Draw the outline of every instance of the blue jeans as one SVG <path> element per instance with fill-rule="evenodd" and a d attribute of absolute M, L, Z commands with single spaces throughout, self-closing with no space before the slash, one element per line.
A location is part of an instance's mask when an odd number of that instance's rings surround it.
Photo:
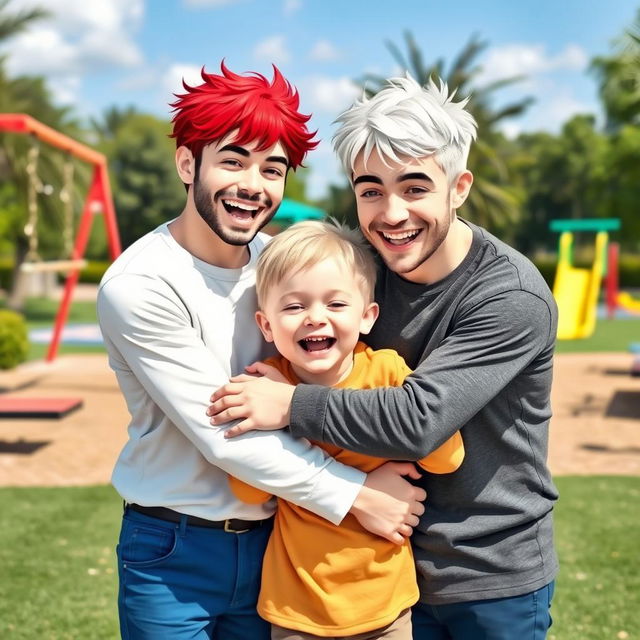
<path fill-rule="evenodd" d="M 554 590 L 554 581 L 537 591 L 513 597 L 440 605 L 417 604 L 412 608 L 413 640 L 545 640 L 551 622 L 550 608 Z"/>
<path fill-rule="evenodd" d="M 120 584 L 118 601 L 121 637 L 126 640 L 270 640 L 270 625 L 259 617 L 255 608 L 259 591 L 263 555 L 272 528 L 270 524 L 239 534 L 226 532 L 222 530 L 186 525 L 186 516 L 179 525 L 126 509 L 124 516 L 117 552 Z"/>

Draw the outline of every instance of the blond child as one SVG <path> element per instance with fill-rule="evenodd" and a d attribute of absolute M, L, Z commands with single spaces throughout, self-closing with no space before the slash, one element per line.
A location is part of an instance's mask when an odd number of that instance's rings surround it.
<path fill-rule="evenodd" d="M 372 350 L 358 339 L 370 331 L 378 316 L 378 306 L 373 300 L 376 269 L 373 258 L 357 232 L 333 223 L 300 222 L 275 237 L 262 253 L 257 264 L 258 325 L 266 340 L 274 343 L 280 355 L 267 361 L 292 384 L 305 383 L 357 389 L 401 385 L 410 371 L 402 358 L 392 349 Z M 279 499 L 274 528 L 265 554 L 258 613 L 272 624 L 272 640 L 298 640 L 326 637 L 411 640 L 410 608 L 418 599 L 414 562 L 409 541 L 399 546 L 365 531 L 350 514 L 337 526 L 290 502 Z M 461 465 L 465 451 L 459 431 L 436 450 L 418 463 L 423 470 L 438 474 L 453 472 Z M 325 443 L 314 443 L 342 462 L 368 472 L 384 464 L 387 460 L 357 453 Z M 229 482 L 236 496 L 248 503 L 265 502 L 271 495 L 232 477 Z"/>

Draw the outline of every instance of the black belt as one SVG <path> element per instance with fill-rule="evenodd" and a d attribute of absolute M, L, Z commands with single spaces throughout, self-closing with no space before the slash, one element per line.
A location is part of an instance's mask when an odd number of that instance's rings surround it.
<path fill-rule="evenodd" d="M 187 520 L 187 524 L 195 526 L 218 529 L 222 529 L 226 532 L 234 533 L 238 534 L 247 532 L 272 522 L 273 518 L 258 520 L 229 519 L 220 521 L 213 521 L 190 515 L 186 515 Z M 125 504 L 125 511 L 127 508 L 136 512 L 163 520 L 176 523 L 180 523 L 185 515 L 171 509 L 164 507 L 149 507 L 138 505 L 133 503 Z"/>

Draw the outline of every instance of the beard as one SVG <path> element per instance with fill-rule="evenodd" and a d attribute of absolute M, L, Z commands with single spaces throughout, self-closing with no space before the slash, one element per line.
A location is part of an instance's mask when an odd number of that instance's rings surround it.
<path fill-rule="evenodd" d="M 388 268 L 402 276 L 410 274 L 421 267 L 441 248 L 447 237 L 455 214 L 451 213 L 429 228 L 423 228 L 420 234 L 426 234 L 426 241 L 421 252 L 410 261 L 381 249 L 379 253 Z M 450 204 L 452 199 L 448 194 L 445 206 L 448 213 L 452 212 Z M 378 229 L 374 228 L 370 231 L 374 233 L 378 233 Z"/>
<path fill-rule="evenodd" d="M 273 217 L 277 210 L 276 206 L 257 227 L 248 229 L 235 229 L 227 227 L 222 224 L 216 211 L 216 206 L 225 198 L 238 200 L 257 205 L 267 210 L 272 208 L 273 204 L 270 199 L 261 197 L 251 197 L 241 192 L 234 192 L 223 190 L 218 191 L 212 197 L 210 191 L 204 188 L 197 172 L 194 182 L 194 201 L 196 209 L 203 220 L 215 234 L 227 244 L 235 246 L 244 246 L 250 243 L 256 235 Z"/>

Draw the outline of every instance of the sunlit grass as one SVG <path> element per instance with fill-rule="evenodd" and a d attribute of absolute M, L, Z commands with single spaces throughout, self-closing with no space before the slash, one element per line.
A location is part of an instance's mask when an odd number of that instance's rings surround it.
<path fill-rule="evenodd" d="M 0 504 L 4 505 L 0 526 L 0 637 L 9 640 L 31 640 L 38 638 L 49 640 L 114 640 L 118 638 L 116 602 L 117 584 L 114 550 L 122 507 L 120 499 L 111 487 L 101 486 L 78 488 L 0 488 Z M 552 612 L 554 621 L 548 640 L 634 640 L 640 627 L 640 558 L 638 553 L 640 482 L 639 477 L 561 477 L 556 479 L 561 496 L 556 508 L 556 539 L 561 565 Z"/>

